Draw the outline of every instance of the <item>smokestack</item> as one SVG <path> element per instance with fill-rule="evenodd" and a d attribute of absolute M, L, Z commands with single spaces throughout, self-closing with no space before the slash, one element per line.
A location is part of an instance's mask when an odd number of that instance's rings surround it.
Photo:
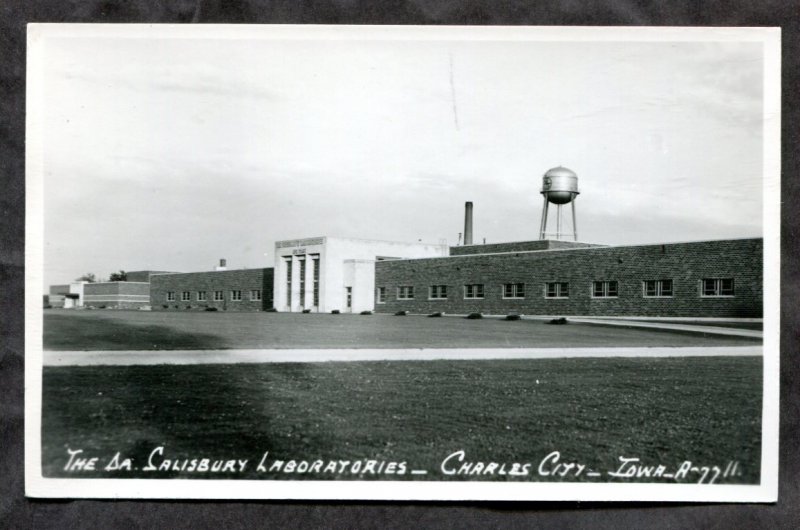
<path fill-rule="evenodd" d="M 226 258 L 225 260 L 224 258 L 219 260 L 219 265 L 216 267 L 215 268 L 216 271 L 223 271 L 227 270 L 226 263 Z"/>
<path fill-rule="evenodd" d="M 465 203 L 465 217 L 464 240 L 464 245 L 472 245 L 473 219 L 473 203 L 470 201 Z"/>

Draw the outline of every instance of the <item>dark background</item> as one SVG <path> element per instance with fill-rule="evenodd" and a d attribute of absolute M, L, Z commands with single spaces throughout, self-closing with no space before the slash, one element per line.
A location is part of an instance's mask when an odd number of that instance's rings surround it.
<path fill-rule="evenodd" d="M 604 0 L 496 0 L 450 1 L 440 0 L 376 1 L 360 0 L 199 0 L 151 1 L 69 0 L 6 0 L 0 4 L 0 259 L 0 415 L 0 526 L 9 528 L 158 527 L 173 528 L 226 527 L 231 528 L 321 526 L 334 528 L 373 527 L 571 527 L 614 528 L 625 527 L 684 528 L 688 527 L 791 528 L 800 518 L 800 460 L 798 423 L 800 363 L 798 353 L 800 322 L 794 310 L 800 295 L 798 255 L 800 248 L 800 213 L 792 201 L 798 199 L 799 135 L 798 68 L 800 49 L 800 0 L 669 1 Z M 780 501 L 775 505 L 713 505 L 585 503 L 301 502 L 191 502 L 30 500 L 24 497 L 23 386 L 24 344 L 24 238 L 25 24 L 29 22 L 379 24 L 466 25 L 550 25 L 779 26 L 783 27 L 782 120 L 782 220 Z"/>

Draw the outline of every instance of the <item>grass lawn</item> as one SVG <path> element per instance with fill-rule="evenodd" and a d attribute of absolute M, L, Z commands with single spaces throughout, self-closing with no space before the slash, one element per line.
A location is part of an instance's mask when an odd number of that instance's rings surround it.
<path fill-rule="evenodd" d="M 407 462 L 409 468 L 429 470 L 420 480 L 568 480 L 554 477 L 465 476 L 448 478 L 439 471 L 444 457 L 463 449 L 469 461 L 531 463 L 534 471 L 544 456 L 557 449 L 565 460 L 579 461 L 600 472 L 617 469 L 619 456 L 638 457 L 645 463 L 666 465 L 674 471 L 682 461 L 724 467 L 729 460 L 738 460 L 742 474 L 724 482 L 757 483 L 759 479 L 762 359 L 758 357 L 561 359 L 533 360 L 377 362 L 235 365 L 49 367 L 43 368 L 43 469 L 46 476 L 93 477 L 123 476 L 208 478 L 347 479 L 355 476 L 330 474 L 323 476 L 254 472 L 264 450 L 279 459 L 372 459 Z M 144 466 L 153 448 L 164 446 L 167 458 L 249 459 L 249 467 L 243 474 L 192 474 L 180 471 L 64 472 L 68 448 L 84 450 L 84 456 L 99 456 L 101 466 L 118 451 L 134 460 L 134 466 Z M 501 325 L 523 330 L 528 323 L 477 323 L 489 329 Z M 405 476 L 367 476 L 371 479 L 409 479 Z M 343 325 L 367 320 L 342 318 Z M 560 332 L 580 327 L 551 326 Z M 509 335 L 521 343 L 525 334 Z M 94 316 L 79 322 L 98 322 Z M 603 475 L 601 481 L 618 480 Z"/>
<path fill-rule="evenodd" d="M 301 314 L 279 313 L 169 312 L 124 311 L 75 311 L 51 310 L 44 313 L 44 348 L 50 350 L 135 350 L 180 349 L 287 348 L 475 348 L 508 347 L 704 346 L 751 345 L 761 341 L 747 338 L 708 335 L 571 323 L 559 326 L 536 320 L 509 321 L 486 318 L 478 320 L 451 317 L 429 318 L 422 316 Z"/>

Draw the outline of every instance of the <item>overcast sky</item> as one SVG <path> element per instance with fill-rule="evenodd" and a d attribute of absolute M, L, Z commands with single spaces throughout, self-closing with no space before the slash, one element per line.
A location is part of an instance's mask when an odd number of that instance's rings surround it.
<path fill-rule="evenodd" d="M 456 244 L 463 227 L 463 202 L 473 200 L 476 243 L 537 239 L 541 211 L 541 176 L 550 167 L 563 165 L 578 173 L 581 194 L 577 202 L 579 240 L 609 245 L 762 236 L 762 48 L 761 43 L 372 41 L 54 38 L 45 45 L 44 104 L 45 284 L 70 282 L 86 271 L 105 277 L 116 270 L 209 270 L 223 257 L 231 268 L 272 266 L 275 240 L 325 235 Z"/>

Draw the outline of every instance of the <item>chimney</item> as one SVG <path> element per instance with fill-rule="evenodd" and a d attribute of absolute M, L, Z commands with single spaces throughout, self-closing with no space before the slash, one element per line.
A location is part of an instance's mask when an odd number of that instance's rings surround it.
<path fill-rule="evenodd" d="M 464 245 L 472 245 L 473 219 L 472 220 L 473 207 L 473 203 L 470 201 L 465 203 L 465 217 L 464 240 Z"/>
<path fill-rule="evenodd" d="M 223 271 L 227 270 L 226 261 L 224 258 L 219 260 L 219 265 L 215 267 L 215 271 Z"/>

